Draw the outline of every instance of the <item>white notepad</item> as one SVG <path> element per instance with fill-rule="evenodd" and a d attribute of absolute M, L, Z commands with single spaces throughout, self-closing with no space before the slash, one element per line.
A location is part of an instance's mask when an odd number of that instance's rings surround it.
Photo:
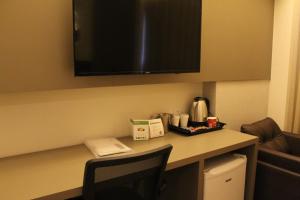
<path fill-rule="evenodd" d="M 131 151 L 132 149 L 125 145 L 115 138 L 101 138 L 99 139 L 94 139 L 85 141 L 84 143 L 96 157 L 100 157 L 110 155 L 121 153 L 123 153 Z"/>

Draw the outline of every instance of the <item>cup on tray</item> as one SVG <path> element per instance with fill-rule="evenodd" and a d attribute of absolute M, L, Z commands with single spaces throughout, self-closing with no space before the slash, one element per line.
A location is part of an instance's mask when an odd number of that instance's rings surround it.
<path fill-rule="evenodd" d="M 178 127 L 179 125 L 180 119 L 180 115 L 178 114 L 172 114 L 171 116 L 171 120 L 170 121 L 171 125 Z"/>
<path fill-rule="evenodd" d="M 217 126 L 217 120 L 218 122 L 217 117 L 207 117 L 207 121 L 209 129 L 210 128 L 216 128 Z"/>
<path fill-rule="evenodd" d="M 189 114 L 180 114 L 180 127 L 183 128 L 187 128 L 189 116 Z"/>

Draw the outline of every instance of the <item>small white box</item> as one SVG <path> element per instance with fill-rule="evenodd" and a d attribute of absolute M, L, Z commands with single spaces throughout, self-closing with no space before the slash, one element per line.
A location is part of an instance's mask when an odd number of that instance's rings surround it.
<path fill-rule="evenodd" d="M 163 126 L 162 121 L 159 117 L 158 119 L 155 119 L 149 120 L 149 126 L 150 138 L 152 138 L 164 136 L 164 130 Z"/>
<path fill-rule="evenodd" d="M 149 120 L 135 120 L 131 119 L 132 129 L 133 139 L 136 140 L 149 140 Z"/>

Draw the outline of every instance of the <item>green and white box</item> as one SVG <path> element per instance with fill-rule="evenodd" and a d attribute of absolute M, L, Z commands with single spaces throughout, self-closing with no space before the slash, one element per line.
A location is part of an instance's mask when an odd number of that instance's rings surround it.
<path fill-rule="evenodd" d="M 131 119 L 132 129 L 133 139 L 136 140 L 149 140 L 149 120 L 137 120 Z"/>

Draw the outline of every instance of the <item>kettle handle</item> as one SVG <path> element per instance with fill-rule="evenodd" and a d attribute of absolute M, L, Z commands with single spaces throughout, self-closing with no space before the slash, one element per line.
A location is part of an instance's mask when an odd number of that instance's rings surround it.
<path fill-rule="evenodd" d="M 210 111 L 210 104 L 208 98 L 204 97 L 205 102 L 207 106 L 207 110 L 208 116 L 211 114 Z"/>

